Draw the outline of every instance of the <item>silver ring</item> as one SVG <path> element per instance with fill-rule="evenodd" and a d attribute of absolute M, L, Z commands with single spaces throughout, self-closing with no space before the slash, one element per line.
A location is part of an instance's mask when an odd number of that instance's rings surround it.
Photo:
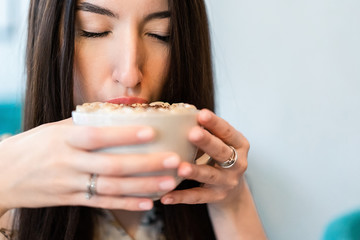
<path fill-rule="evenodd" d="M 89 181 L 87 185 L 87 191 L 85 197 L 85 198 L 89 200 L 93 196 L 97 194 L 96 187 L 96 183 L 98 175 L 96 174 L 91 174 L 90 177 Z"/>
<path fill-rule="evenodd" d="M 231 146 L 229 146 L 233 152 L 232 156 L 227 160 L 225 162 L 218 164 L 223 168 L 229 168 L 233 166 L 236 162 L 238 159 L 238 157 L 237 152 L 235 148 Z"/>

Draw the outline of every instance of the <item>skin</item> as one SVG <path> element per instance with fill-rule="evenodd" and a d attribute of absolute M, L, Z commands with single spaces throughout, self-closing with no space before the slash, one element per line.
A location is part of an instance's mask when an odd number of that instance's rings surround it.
<path fill-rule="evenodd" d="M 114 16 L 106 16 L 87 11 L 83 6 L 83 10 L 77 11 L 77 22 L 76 27 L 77 35 L 75 45 L 75 87 L 74 96 L 76 105 L 84 102 L 103 101 L 121 97 L 140 97 L 150 102 L 158 100 L 167 74 L 167 64 L 169 60 L 169 45 L 167 41 L 163 41 L 161 37 L 169 37 L 170 18 L 158 18 L 146 19 L 146 17 L 153 13 L 168 11 L 168 2 L 163 0 L 131 1 L 96 1 L 80 1 L 80 5 L 85 6 L 90 3 L 107 9 L 112 12 Z M 103 36 L 95 35 L 91 38 L 84 36 L 84 31 L 92 33 L 104 33 Z"/>
<path fill-rule="evenodd" d="M 247 166 L 247 157 L 249 146 L 247 139 L 227 122 L 208 110 L 204 109 L 198 113 L 198 122 L 201 127 L 193 127 L 187 139 L 219 163 L 226 161 L 233 153 L 229 145 L 233 146 L 238 154 L 238 160 L 234 166 L 226 170 L 219 166 L 199 165 L 181 162 L 179 156 L 173 153 L 158 153 L 142 155 L 121 155 L 90 152 L 98 148 L 129 144 L 138 144 L 151 141 L 156 137 L 153 129 L 144 126 L 132 127 L 98 127 L 74 126 L 71 119 L 43 125 L 0 142 L 0 216 L 11 209 L 22 207 L 36 207 L 70 205 L 77 205 L 113 209 L 114 214 L 130 235 L 134 235 L 142 211 L 152 209 L 153 201 L 146 198 L 124 197 L 123 195 L 139 192 L 146 193 L 170 191 L 160 199 L 163 204 L 173 204 L 184 203 L 189 204 L 208 203 L 209 212 L 218 239 L 266 239 L 252 198 L 243 176 Z M 141 99 L 150 102 L 158 100 L 168 71 L 169 47 L 166 37 L 169 33 L 169 18 L 154 18 L 146 20 L 149 14 L 168 11 L 167 0 L 87 0 L 86 2 L 111 10 L 114 16 L 107 16 L 83 10 L 77 11 L 74 74 L 74 94 L 75 104 L 97 101 L 107 101 L 115 98 L 124 101 Z M 175 179 L 171 176 L 145 177 L 147 178 L 126 177 L 133 174 L 177 168 L 179 176 L 205 183 L 202 187 L 178 191 L 172 191 L 175 187 Z M 89 200 L 84 198 L 90 173 L 98 173 L 97 194 Z M 40 148 L 33 144 L 40 142 L 45 145 Z"/>

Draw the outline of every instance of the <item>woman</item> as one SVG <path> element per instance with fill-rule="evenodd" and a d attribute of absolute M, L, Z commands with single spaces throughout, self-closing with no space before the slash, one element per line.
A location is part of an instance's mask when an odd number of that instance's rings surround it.
<path fill-rule="evenodd" d="M 16 239 L 111 239 L 107 234 L 99 230 L 104 225 L 101 217 L 104 212 L 110 213 L 116 223 L 132 237 L 138 236 L 139 224 L 144 212 L 154 208 L 157 221 L 163 224 L 153 238 L 180 239 L 261 239 L 265 238 L 252 198 L 243 176 L 247 164 L 248 142 L 236 129 L 214 114 L 214 97 L 208 28 L 204 2 L 200 0 L 173 1 L 159 0 L 78 0 L 56 1 L 32 0 L 30 5 L 27 52 L 27 87 L 25 104 L 24 127 L 25 132 L 0 143 L 0 212 L 5 222 L 9 223 L 10 209 L 17 209 L 12 228 Z M 198 165 L 180 162 L 178 156 L 171 153 L 123 156 L 95 153 L 90 151 L 98 148 L 124 144 L 137 144 L 153 140 L 155 131 L 144 126 L 122 128 L 118 127 L 107 127 L 97 128 L 74 126 L 70 117 L 75 105 L 86 102 L 103 101 L 122 103 L 149 102 L 158 100 L 170 102 L 187 102 L 204 109 L 198 114 L 198 122 L 204 128 L 196 127 L 189 132 L 189 140 L 216 161 L 215 165 Z M 175 182 L 172 176 L 152 177 L 144 179 L 125 177 L 126 174 L 167 169 L 177 167 L 178 175 L 188 179 L 175 189 Z M 160 190 L 170 191 L 154 204 L 151 199 L 124 197 L 130 192 L 156 192 Z M 98 174 L 96 181 L 96 194 L 90 198 L 85 198 L 90 174 Z M 229 168 L 223 168 L 235 154 L 239 160 Z"/>

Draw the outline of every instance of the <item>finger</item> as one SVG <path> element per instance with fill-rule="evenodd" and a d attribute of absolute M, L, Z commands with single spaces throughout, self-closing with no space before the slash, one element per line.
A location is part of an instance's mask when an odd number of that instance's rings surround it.
<path fill-rule="evenodd" d="M 232 149 L 221 140 L 217 137 L 211 134 L 206 130 L 198 126 L 191 128 L 189 135 L 189 140 L 195 145 L 201 149 L 214 159 L 219 162 L 224 162 L 229 159 L 232 155 L 233 153 Z"/>
<path fill-rule="evenodd" d="M 52 122 L 41 125 L 39 126 L 46 126 L 61 125 L 74 125 L 72 118 L 66 118 L 68 119 L 59 120 L 61 121 Z"/>
<path fill-rule="evenodd" d="M 89 152 L 78 152 L 71 163 L 78 171 L 89 173 L 96 173 L 101 175 L 116 176 L 125 176 L 140 173 L 160 171 L 168 170 L 177 168 L 181 162 L 180 158 L 177 154 L 171 153 L 162 153 L 140 154 L 113 154 L 97 152 L 87 153 Z"/>
<path fill-rule="evenodd" d="M 211 185 L 233 185 L 237 183 L 231 183 L 229 180 L 228 174 L 224 174 L 220 169 L 210 166 L 206 165 L 196 165 L 185 162 L 179 166 L 178 171 L 178 175 L 181 177 L 192 180 Z"/>
<path fill-rule="evenodd" d="M 72 118 L 68 118 L 63 120 L 62 120 L 58 122 L 58 123 L 66 125 L 74 125 Z"/>
<path fill-rule="evenodd" d="M 111 126 L 105 127 L 79 126 L 76 126 L 71 129 L 67 135 L 67 143 L 74 147 L 81 149 L 88 150 L 94 150 L 102 148 L 123 145 L 129 145 L 145 143 L 154 139 L 155 133 L 153 129 L 149 127 L 136 126 L 116 127 Z"/>
<path fill-rule="evenodd" d="M 144 211 L 149 210 L 153 208 L 153 201 L 147 198 L 129 197 L 108 196 L 106 195 L 95 195 L 90 198 L 92 199 L 86 199 L 85 194 L 81 193 L 77 193 L 69 197 L 68 203 L 64 205 L 73 205 L 77 206 L 78 205 L 106 209 L 120 209 L 132 211 Z"/>
<path fill-rule="evenodd" d="M 122 178 L 108 177 L 99 175 L 94 179 L 96 195 L 128 196 L 134 194 L 147 194 L 149 193 L 158 195 L 162 195 L 174 189 L 175 189 L 177 183 L 173 176 L 162 176 L 140 177 L 130 177 Z M 54 189 L 60 189 L 60 191 L 55 191 L 52 189 L 53 194 L 61 194 L 82 193 L 84 197 L 88 191 L 88 189 L 91 179 L 90 180 L 91 174 L 81 174 L 75 179 L 74 179 L 72 184 L 67 184 L 67 187 L 61 186 L 55 186 Z"/>
<path fill-rule="evenodd" d="M 198 115 L 198 122 L 212 133 L 218 137 L 227 144 L 232 146 L 236 148 L 239 148 L 244 146 L 246 147 L 249 145 L 247 139 L 238 131 L 226 121 L 223 119 L 219 117 L 212 112 L 206 109 L 204 109 L 200 111 Z"/>
<path fill-rule="evenodd" d="M 165 205 L 170 204 L 199 204 L 216 202 L 221 200 L 225 198 L 226 195 L 225 192 L 220 189 L 211 188 L 198 187 L 184 190 L 179 190 L 173 191 L 163 196 L 160 201 Z"/>
<path fill-rule="evenodd" d="M 175 189 L 177 183 L 174 177 L 175 171 L 172 175 L 150 176 L 140 176 L 116 178 L 117 177 L 109 177 L 101 175 L 96 176 L 94 179 L 96 193 L 100 195 L 105 195 L 124 196 L 132 194 L 154 193 L 158 194 L 161 193 L 163 194 L 174 189 Z M 59 195 L 81 192 L 85 195 L 88 189 L 91 179 L 91 174 L 82 173 L 66 177 L 68 178 L 58 178 L 51 181 L 51 189 L 46 185 L 47 194 L 52 195 Z"/>
<path fill-rule="evenodd" d="M 133 194 L 156 193 L 161 193 L 163 194 L 171 190 L 175 189 L 176 183 L 174 177 L 169 176 L 147 177 L 133 177 L 123 178 L 105 177 L 100 175 L 97 180 L 96 188 L 97 194 L 104 195 L 128 195 Z"/>

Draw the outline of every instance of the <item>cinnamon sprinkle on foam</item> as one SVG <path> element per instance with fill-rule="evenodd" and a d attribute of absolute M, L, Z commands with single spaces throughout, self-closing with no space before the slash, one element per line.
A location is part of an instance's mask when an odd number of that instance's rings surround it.
<path fill-rule="evenodd" d="M 143 103 L 127 104 L 119 104 L 107 103 L 99 102 L 85 103 L 76 107 L 76 112 L 89 113 L 133 113 L 156 112 L 180 113 L 192 112 L 197 111 L 197 108 L 193 105 L 185 103 L 178 103 L 170 104 L 166 102 L 162 102 L 158 101 L 159 102 L 154 102 L 147 104 Z"/>

